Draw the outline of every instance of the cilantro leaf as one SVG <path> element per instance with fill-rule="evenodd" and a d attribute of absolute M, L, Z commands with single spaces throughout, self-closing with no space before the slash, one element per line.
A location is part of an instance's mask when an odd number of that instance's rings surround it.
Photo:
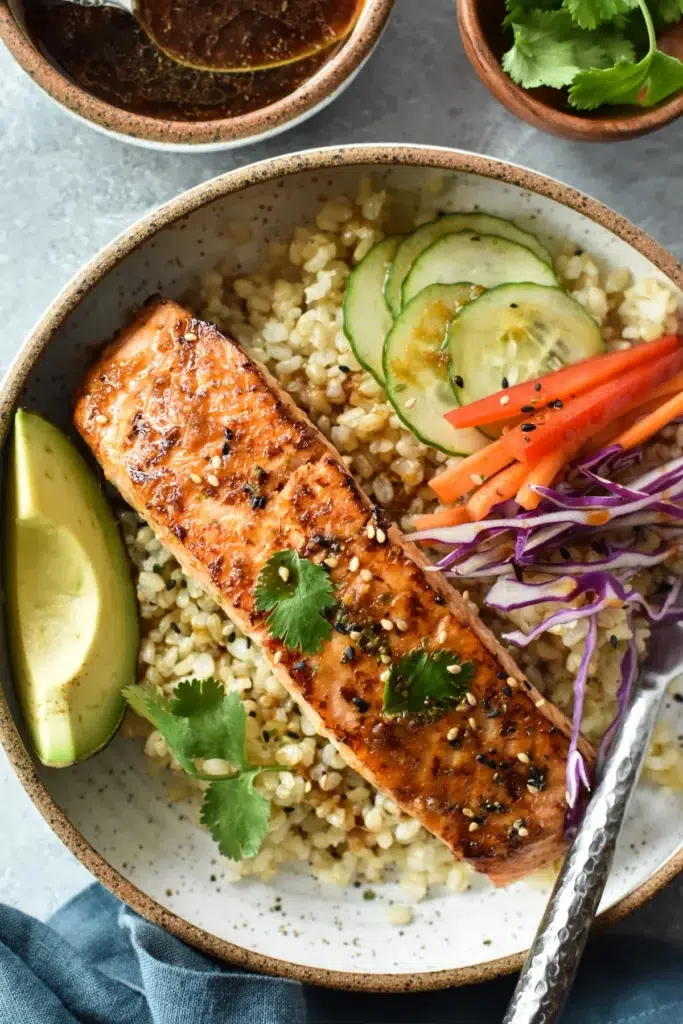
<path fill-rule="evenodd" d="M 582 69 L 593 68 L 607 68 L 617 60 L 633 58 L 632 44 L 617 30 L 609 27 L 594 32 L 577 26 L 567 10 L 533 11 L 511 24 L 515 45 L 503 55 L 502 66 L 515 82 L 525 88 L 544 86 L 560 88 L 571 84 Z"/>
<path fill-rule="evenodd" d="M 335 605 L 334 590 L 326 571 L 319 565 L 299 556 L 295 550 L 282 550 L 269 557 L 259 574 L 255 590 L 255 604 L 257 611 L 268 611 L 267 622 L 271 636 L 282 640 L 287 648 L 305 653 L 316 653 L 321 649 L 323 642 L 331 637 L 332 627 L 322 613 Z"/>
<path fill-rule="evenodd" d="M 268 829 L 269 802 L 254 789 L 254 778 L 263 771 L 285 770 L 277 765 L 258 766 L 250 763 L 245 752 L 246 713 L 237 692 L 226 694 L 219 682 L 211 678 L 201 680 L 193 679 L 179 683 L 171 700 L 148 688 L 137 685 L 126 688 L 123 693 L 132 708 L 162 733 L 171 751 L 189 775 L 209 781 L 201 811 L 201 820 L 208 826 L 222 853 L 233 859 L 255 856 Z M 223 776 L 204 775 L 196 767 L 195 758 L 226 760 L 237 769 Z"/>
<path fill-rule="evenodd" d="M 637 6 L 637 0 L 564 0 L 564 5 L 571 15 L 576 24 L 585 29 L 594 29 L 606 22 L 614 21 L 627 14 Z"/>
<path fill-rule="evenodd" d="M 650 0 L 648 5 L 652 15 L 658 21 L 665 24 L 669 24 L 680 20 L 683 16 L 683 0 Z"/>
<path fill-rule="evenodd" d="M 474 666 L 472 662 L 461 663 L 457 654 L 447 651 L 428 653 L 421 647 L 402 657 L 398 665 L 393 666 L 385 686 L 384 697 L 384 710 L 387 715 L 394 716 L 403 713 L 432 715 L 445 712 L 449 706 L 459 703 L 465 696 L 474 673 Z M 452 674 L 448 669 L 455 666 L 460 666 L 460 673 Z"/>
<path fill-rule="evenodd" d="M 267 833 L 270 810 L 269 801 L 254 789 L 254 780 L 260 769 L 246 770 L 233 778 L 212 782 L 206 792 L 200 815 L 201 822 L 206 825 L 223 855 L 233 860 L 238 860 L 256 855 Z"/>

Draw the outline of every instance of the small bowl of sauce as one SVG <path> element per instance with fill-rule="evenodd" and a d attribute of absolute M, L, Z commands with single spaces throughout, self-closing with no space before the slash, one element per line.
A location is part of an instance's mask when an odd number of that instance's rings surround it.
<path fill-rule="evenodd" d="M 393 6 L 393 0 L 135 0 L 135 16 L 115 7 L 82 7 L 67 0 L 0 0 L 0 36 L 17 61 L 52 97 L 76 115 L 127 140 L 162 148 L 205 150 L 232 148 L 269 137 L 312 115 L 332 99 L 349 83 L 374 48 Z"/>

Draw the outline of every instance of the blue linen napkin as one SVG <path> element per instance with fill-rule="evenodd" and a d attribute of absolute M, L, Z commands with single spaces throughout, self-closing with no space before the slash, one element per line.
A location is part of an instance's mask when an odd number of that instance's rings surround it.
<path fill-rule="evenodd" d="M 499 1024 L 514 983 L 514 978 L 437 993 L 386 995 L 329 992 L 286 980 L 254 975 L 214 962 L 135 914 L 97 883 L 76 896 L 44 924 L 12 908 L 0 905 L 0 1024 L 351 1024 Z M 658 941 L 599 934 L 588 953 L 561 1024 L 683 1024 L 683 949 Z"/>

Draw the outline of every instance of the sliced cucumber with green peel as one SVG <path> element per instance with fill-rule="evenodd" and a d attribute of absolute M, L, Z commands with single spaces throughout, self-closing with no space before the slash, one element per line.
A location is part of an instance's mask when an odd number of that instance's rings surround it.
<path fill-rule="evenodd" d="M 479 294 L 480 290 L 467 282 L 447 285 L 435 284 L 425 289 L 404 308 L 387 337 L 384 348 L 383 363 L 387 394 L 399 417 L 421 441 L 448 453 L 466 455 L 478 450 L 489 442 L 477 429 L 454 429 L 443 416 L 457 404 L 449 379 L 448 327 L 454 315 Z"/>
<path fill-rule="evenodd" d="M 403 285 L 403 304 L 407 303 L 427 286 L 434 283 L 455 283 L 465 280 L 489 289 L 508 282 L 529 282 L 552 286 L 558 283 L 552 268 L 524 246 L 498 236 L 479 234 L 468 230 L 442 236 L 422 253 L 414 263 Z"/>
<path fill-rule="evenodd" d="M 379 383 L 384 384 L 382 357 L 385 338 L 392 326 L 393 319 L 384 298 L 384 289 L 387 274 L 396 251 L 404 236 L 394 235 L 386 238 L 373 247 L 349 275 L 343 306 L 343 326 L 345 334 L 359 363 L 375 377 Z"/>
<path fill-rule="evenodd" d="M 437 219 L 421 226 L 406 237 L 401 243 L 396 252 L 386 281 L 385 294 L 386 301 L 394 316 L 398 315 L 402 306 L 402 288 L 414 262 L 425 250 L 441 237 L 464 230 L 469 230 L 478 233 L 494 235 L 523 245 L 531 251 L 542 261 L 553 267 L 553 261 L 551 255 L 538 241 L 534 236 L 518 227 L 510 221 L 492 215 L 480 213 L 455 213 L 441 216 Z M 469 281 L 470 276 L 465 275 Z"/>
<path fill-rule="evenodd" d="M 507 384 L 513 385 L 602 353 L 604 344 L 600 328 L 584 308 L 560 288 L 530 283 L 510 283 L 492 289 L 462 309 L 452 321 L 449 331 L 450 366 L 452 379 L 459 381 L 455 391 L 461 406 L 495 393 Z"/>

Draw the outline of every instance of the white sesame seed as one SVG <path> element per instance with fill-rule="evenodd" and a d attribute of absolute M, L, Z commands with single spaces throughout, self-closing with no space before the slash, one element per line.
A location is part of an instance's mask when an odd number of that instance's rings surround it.
<path fill-rule="evenodd" d="M 108 417 L 102 414 L 98 414 L 95 418 L 95 422 L 102 425 L 107 423 L 108 421 Z"/>
<path fill-rule="evenodd" d="M 460 674 L 462 670 L 462 666 L 458 664 L 454 664 L 447 666 L 447 672 L 454 675 Z"/>
<path fill-rule="evenodd" d="M 331 556 L 323 560 L 323 564 L 331 568 L 335 568 L 338 564 L 338 560 L 335 556 Z"/>
<path fill-rule="evenodd" d="M 530 794 L 535 795 L 539 793 L 540 791 L 537 787 L 530 784 L 527 784 L 527 789 Z"/>
<path fill-rule="evenodd" d="M 366 531 L 366 534 L 369 539 L 374 539 L 375 535 L 375 528 L 372 524 L 368 524 Z"/>
<path fill-rule="evenodd" d="M 354 630 L 349 633 L 349 638 L 353 641 L 357 641 L 361 638 L 361 634 L 360 631 L 358 631 Z"/>
<path fill-rule="evenodd" d="M 213 474 L 209 474 L 207 477 L 207 482 L 213 487 L 219 487 L 219 481 L 217 477 Z"/>
<path fill-rule="evenodd" d="M 386 533 L 381 529 L 377 529 L 376 534 L 376 539 L 379 544 L 384 544 L 386 540 Z"/>
<path fill-rule="evenodd" d="M 477 727 L 477 723 L 475 718 L 471 716 L 468 720 L 468 723 L 471 729 L 476 731 Z"/>
<path fill-rule="evenodd" d="M 446 737 L 449 742 L 457 738 L 459 731 L 459 727 L 452 727 L 448 732 Z"/>
<path fill-rule="evenodd" d="M 504 406 L 510 403 L 510 399 L 509 395 L 503 395 L 500 399 L 500 406 Z"/>
<path fill-rule="evenodd" d="M 529 755 L 523 752 L 519 752 L 517 755 L 517 759 L 522 763 L 526 764 L 530 763 Z"/>
<path fill-rule="evenodd" d="M 202 483 L 201 482 L 201 477 L 197 474 L 194 473 L 190 474 L 190 479 L 193 483 L 198 484 Z"/>
<path fill-rule="evenodd" d="M 395 622 L 396 628 L 401 632 L 405 632 L 408 628 L 408 624 L 405 620 L 401 619 L 396 619 Z"/>
<path fill-rule="evenodd" d="M 312 782 L 309 780 L 307 780 L 304 785 L 304 789 L 305 793 L 309 793 L 311 791 L 312 787 Z"/>
<path fill-rule="evenodd" d="M 286 582 L 288 581 L 290 574 L 289 568 L 282 566 L 278 569 L 278 574 L 281 579 Z"/>
<path fill-rule="evenodd" d="M 282 653 L 281 651 L 277 651 L 273 656 L 273 660 L 274 664 L 278 664 L 281 662 L 282 658 Z"/>
<path fill-rule="evenodd" d="M 373 577 L 370 571 L 366 569 L 362 569 L 360 572 L 361 579 L 365 582 L 370 582 Z"/>
<path fill-rule="evenodd" d="M 383 629 L 390 632 L 393 628 L 393 622 L 388 619 L 382 619 L 380 623 Z"/>
<path fill-rule="evenodd" d="M 469 828 L 469 832 L 474 832 L 480 828 L 478 827 L 480 827 L 478 823 L 474 821 L 470 823 Z"/>
<path fill-rule="evenodd" d="M 508 676 L 506 680 L 507 685 L 511 687 L 512 688 L 516 688 L 518 685 L 517 681 L 512 676 Z"/>
<path fill-rule="evenodd" d="M 466 590 L 462 592 L 462 596 L 463 600 L 467 601 L 469 598 L 469 592 L 470 591 Z"/>
<path fill-rule="evenodd" d="M 525 837 L 529 835 L 529 831 L 526 827 L 522 826 L 517 829 L 517 832 L 520 837 Z"/>
<path fill-rule="evenodd" d="M 463 807 L 462 810 L 462 814 L 467 817 L 472 818 L 474 817 L 474 812 L 471 808 L 467 807 Z"/>
<path fill-rule="evenodd" d="M 390 677 L 391 672 L 387 669 L 382 672 L 379 677 L 381 682 L 387 682 Z"/>
<path fill-rule="evenodd" d="M 184 336 L 184 340 L 189 342 L 196 341 L 197 339 L 197 334 L 192 332 L 187 332 Z"/>
<path fill-rule="evenodd" d="M 349 570 L 354 573 L 358 570 L 360 565 L 360 561 L 358 557 L 354 556 L 351 560 L 349 564 Z"/>
<path fill-rule="evenodd" d="M 416 403 L 416 398 L 412 397 L 405 402 L 405 409 L 409 409 L 413 408 Z"/>
<path fill-rule="evenodd" d="M 384 664 L 390 664 L 391 662 L 391 658 L 390 656 L 386 654 L 382 654 L 380 657 L 381 662 Z"/>
<path fill-rule="evenodd" d="M 466 702 L 460 702 L 456 707 L 456 711 L 461 712 L 467 710 L 468 710 L 468 706 Z"/>
<path fill-rule="evenodd" d="M 538 708 L 542 707 L 546 702 L 545 698 L 541 697 L 540 699 L 535 702 L 535 706 Z"/>
<path fill-rule="evenodd" d="M 470 478 L 475 485 L 479 486 L 483 485 L 484 481 L 484 477 L 480 474 L 470 474 Z"/>
<path fill-rule="evenodd" d="M 473 707 L 477 705 L 477 700 L 473 693 L 467 691 L 466 695 L 466 699 L 469 705 Z"/>
<path fill-rule="evenodd" d="M 220 456 L 214 456 L 211 461 L 211 464 L 213 468 L 218 469 L 221 467 L 221 460 Z"/>

